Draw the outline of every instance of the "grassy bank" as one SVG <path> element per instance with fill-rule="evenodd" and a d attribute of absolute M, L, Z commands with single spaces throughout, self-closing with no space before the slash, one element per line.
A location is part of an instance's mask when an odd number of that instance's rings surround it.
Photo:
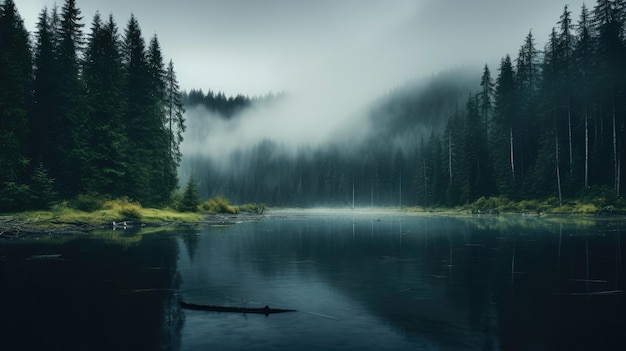
<path fill-rule="evenodd" d="M 456 207 L 409 207 L 405 210 L 412 212 L 440 212 L 464 214 L 522 214 L 527 215 L 556 214 L 583 215 L 621 215 L 626 214 L 626 203 L 622 200 L 607 201 L 607 198 L 597 198 L 582 200 L 565 200 L 561 202 L 556 198 L 551 198 L 540 200 L 536 199 L 530 200 L 513 201 L 503 196 L 498 197 L 482 197 L 470 204 Z"/>
<path fill-rule="evenodd" d="M 52 230 L 70 232 L 96 228 L 111 227 L 113 222 L 120 223 L 126 222 L 129 226 L 144 225 L 153 226 L 165 224 L 189 224 L 198 223 L 225 222 L 224 218 L 218 218 L 217 215 L 233 215 L 241 213 L 248 213 L 261 216 L 265 210 L 265 205 L 248 204 L 241 206 L 231 206 L 225 198 L 212 199 L 199 206 L 195 211 L 182 212 L 171 208 L 144 208 L 140 204 L 124 198 L 120 199 L 102 201 L 92 198 L 85 198 L 70 202 L 64 202 L 53 205 L 49 210 L 42 210 L 0 214 L 0 236 L 13 236 L 22 232 L 46 232 Z"/>

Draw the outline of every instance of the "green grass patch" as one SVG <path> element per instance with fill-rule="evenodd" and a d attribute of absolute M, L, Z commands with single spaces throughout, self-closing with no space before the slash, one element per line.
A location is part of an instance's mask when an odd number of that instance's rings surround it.
<path fill-rule="evenodd" d="M 266 208 L 265 204 L 261 203 L 262 204 L 246 204 L 238 206 L 238 208 L 239 212 L 257 214 L 262 214 L 265 212 Z"/>
<path fill-rule="evenodd" d="M 93 211 L 84 211 L 79 209 L 73 208 L 69 202 L 62 202 L 53 206 L 50 210 L 40 211 L 29 211 L 14 214 L 22 219 L 29 225 L 39 227 L 48 227 L 52 228 L 72 224 L 83 224 L 91 226 L 96 226 L 107 225 L 114 221 L 119 222 L 123 221 L 138 222 L 149 224 L 196 222 L 204 220 L 204 215 L 196 213 L 182 213 L 168 208 L 164 209 L 144 208 L 138 203 L 131 201 L 126 198 L 103 201 L 101 208 Z"/>
<path fill-rule="evenodd" d="M 216 197 L 208 200 L 200 205 L 200 210 L 211 213 L 237 214 L 239 211 L 237 207 L 230 205 L 228 199 L 220 196 Z"/>

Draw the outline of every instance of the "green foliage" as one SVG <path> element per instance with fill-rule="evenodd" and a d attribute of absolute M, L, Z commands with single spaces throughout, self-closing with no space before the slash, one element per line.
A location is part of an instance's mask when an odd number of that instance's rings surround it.
<path fill-rule="evenodd" d="M 246 204 L 239 206 L 238 207 L 239 212 L 251 213 L 256 214 L 262 214 L 266 211 L 266 207 L 264 203 L 259 203 L 261 204 Z"/>
<path fill-rule="evenodd" d="M 585 202 L 590 203 L 596 206 L 601 207 L 620 204 L 620 199 L 610 186 L 592 186 L 585 191 L 582 195 L 582 198 Z"/>
<path fill-rule="evenodd" d="M 178 204 L 178 210 L 182 212 L 196 212 L 200 204 L 200 200 L 197 193 L 197 182 L 193 173 L 192 173 L 188 181 L 179 203 Z"/>
<path fill-rule="evenodd" d="M 75 0 L 65 0 L 61 8 L 40 11 L 32 46 L 13 0 L 0 1 L 0 121 L 0 184 L 8 183 L 1 190 L 4 198 L 18 200 L 9 202 L 12 208 L 47 208 L 56 198 L 56 191 L 76 208 L 91 210 L 101 207 L 102 198 L 127 195 L 150 205 L 164 205 L 177 185 L 176 169 L 181 159 L 179 147 L 185 127 L 179 89 L 172 62 L 166 72 L 156 35 L 147 50 L 136 18 L 132 15 L 122 39 L 111 15 L 106 22 L 96 13 L 88 35 L 83 34 L 83 17 Z M 30 159 L 43 162 L 48 169 L 38 168 L 29 180 L 27 171 Z M 23 196 L 27 191 L 26 184 L 31 186 L 31 195 Z M 166 111 L 166 105 L 176 110 Z M 166 73 L 168 81 L 166 97 Z"/>
<path fill-rule="evenodd" d="M 505 212 L 509 211 L 514 210 L 514 205 L 512 201 L 505 196 L 501 196 L 497 197 L 480 197 L 473 203 L 469 207 L 473 213 L 496 213 Z"/>
<path fill-rule="evenodd" d="M 48 209 L 56 199 L 58 195 L 54 187 L 54 180 L 49 177 L 46 169 L 41 162 L 34 171 L 31 177 L 31 182 L 30 186 L 31 190 L 30 197 L 30 205 L 31 209 Z"/>
<path fill-rule="evenodd" d="M 142 207 L 140 203 L 134 202 L 130 200 L 126 197 L 122 197 L 114 200 L 109 200 L 104 202 L 102 208 L 105 210 L 109 210 L 119 214 L 121 216 L 120 219 L 138 220 L 142 218 Z"/>
<path fill-rule="evenodd" d="M 106 200 L 104 197 L 96 193 L 90 192 L 92 193 L 81 194 L 77 195 L 75 199 L 70 202 L 71 207 L 81 211 L 89 212 L 93 212 L 102 209 L 103 206 Z"/>
<path fill-rule="evenodd" d="M 226 198 L 219 196 L 210 199 L 202 204 L 201 207 L 202 210 L 212 213 L 223 213 L 234 214 L 238 213 L 237 207 L 231 206 Z"/>
<path fill-rule="evenodd" d="M 0 190 L 0 211 L 7 212 L 19 211 L 24 210 L 28 208 L 28 200 L 30 196 L 30 188 L 28 185 L 15 182 L 5 182 Z"/>

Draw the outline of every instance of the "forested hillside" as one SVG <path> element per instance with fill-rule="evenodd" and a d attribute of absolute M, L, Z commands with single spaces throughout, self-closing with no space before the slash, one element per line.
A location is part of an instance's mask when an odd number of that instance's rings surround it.
<path fill-rule="evenodd" d="M 592 8 L 582 7 L 575 17 L 567 6 L 556 18 L 551 36 L 537 40 L 531 30 L 525 38 L 510 38 L 521 42 L 519 52 L 503 56 L 498 67 L 485 67 L 469 72 L 458 68 L 405 84 L 373 101 L 362 101 L 368 109 L 328 136 L 322 144 L 293 145 L 270 139 L 249 141 L 243 134 L 214 150 L 192 150 L 182 158 L 181 145 L 185 128 L 184 109 L 204 109 L 211 118 L 193 117 L 194 130 L 185 134 L 201 140 L 205 131 L 216 130 L 216 118 L 227 127 L 264 117 L 254 115 L 256 107 L 264 106 L 264 114 L 271 114 L 273 106 L 289 100 L 288 94 L 251 97 L 193 90 L 181 94 L 171 59 L 166 65 L 156 34 L 146 42 L 133 15 L 121 31 L 112 16 L 94 15 L 87 29 L 75 0 L 66 0 L 61 8 L 41 9 L 35 33 L 28 33 L 13 0 L 3 0 L 0 11 L 0 211 L 48 207 L 52 202 L 82 197 L 127 197 L 148 206 L 167 204 L 178 185 L 178 173 L 184 179 L 194 172 L 203 198 L 222 194 L 235 202 L 262 202 L 276 206 L 344 206 L 461 205 L 484 197 L 499 196 L 514 200 L 553 198 L 555 203 L 586 197 L 620 199 L 625 184 L 621 165 L 626 153 L 626 0 L 596 0 Z M 303 112 L 310 106 L 297 106 Z"/>
<path fill-rule="evenodd" d="M 0 9 L 0 175 L 0 210 L 19 210 L 27 208 L 45 208 L 55 201 L 83 196 L 127 197 L 146 205 L 165 204 L 178 185 L 177 167 L 181 159 L 180 145 L 185 128 L 183 103 L 172 61 L 166 64 L 156 34 L 146 43 L 136 18 L 132 14 L 121 34 L 113 17 L 102 18 L 99 13 L 94 14 L 88 32 L 75 0 L 66 0 L 61 8 L 45 8 L 40 11 L 33 43 L 13 0 L 3 0 Z"/>
<path fill-rule="evenodd" d="M 279 206 L 351 205 L 443 205 L 452 206 L 475 201 L 481 197 L 504 196 L 510 199 L 554 198 L 557 203 L 569 199 L 592 197 L 619 198 L 625 184 L 621 166 L 626 156 L 624 141 L 626 116 L 626 1 L 597 0 L 592 9 L 583 6 L 577 19 L 566 5 L 545 45 L 538 44 L 531 30 L 523 41 L 516 55 L 505 55 L 496 69 L 485 65 L 482 72 L 476 72 L 475 86 L 451 82 L 455 79 L 436 79 L 422 89 L 401 88 L 385 97 L 371 112 L 372 132 L 363 143 L 346 145 L 339 142 L 318 147 L 302 147 L 291 157 L 280 143 L 267 140 L 246 151 L 234 153 L 229 160 L 230 167 L 223 169 L 204 159 L 190 159 L 201 180 L 201 193 L 206 196 L 220 194 L 242 201 L 264 202 Z"/>

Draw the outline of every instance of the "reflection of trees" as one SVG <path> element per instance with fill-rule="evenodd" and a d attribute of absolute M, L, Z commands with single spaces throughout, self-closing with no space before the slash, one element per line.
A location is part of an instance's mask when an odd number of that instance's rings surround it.
<path fill-rule="evenodd" d="M 187 231 L 183 231 L 178 234 L 181 236 L 187 250 L 188 255 L 193 263 L 194 257 L 198 247 L 199 239 L 198 232 L 194 230 Z"/>
<path fill-rule="evenodd" d="M 564 333 L 571 335 L 563 325 L 571 325 L 570 319 L 578 321 L 575 329 L 581 336 L 588 335 L 584 328 L 606 335 L 594 324 L 604 314 L 609 316 L 608 321 L 625 327 L 625 322 L 603 302 L 592 304 L 597 309 L 581 308 L 587 301 L 574 299 L 568 294 L 588 291 L 586 286 L 595 284 L 596 291 L 623 289 L 620 276 L 624 264 L 621 260 L 621 243 L 619 234 L 607 230 L 612 227 L 602 220 L 591 225 L 565 221 L 541 223 L 537 218 L 508 220 L 491 217 L 458 219 L 436 217 L 427 219 L 413 219 L 402 222 L 357 220 L 354 225 L 344 219 L 325 219 L 302 226 L 286 221 L 275 221 L 272 232 L 284 233 L 277 237 L 270 236 L 265 232 L 249 236 L 245 247 L 238 250 L 239 259 L 248 256 L 269 255 L 283 259 L 261 260 L 253 264 L 262 274 L 270 276 L 287 268 L 283 266 L 287 260 L 317 262 L 307 268 L 324 277 L 329 285 L 337 288 L 371 312 L 412 337 L 432 338 L 449 348 L 460 347 L 491 349 L 530 349 L 534 346 L 558 341 Z M 624 296 L 611 300 L 617 306 L 624 307 Z M 579 314 L 573 316 L 571 310 L 578 310 Z"/>
<path fill-rule="evenodd" d="M 182 324 L 182 316 L 177 304 L 175 291 L 180 286 L 177 271 L 178 248 L 173 236 L 159 235 L 146 235 L 134 245 L 118 245 L 113 242 L 92 238 L 75 240 L 60 244 L 27 244 L 15 245 L 5 253 L 0 272 L 3 289 L 0 305 L 3 317 L 0 321 L 0 344 L 8 349 L 46 349 L 53 345 L 55 349 L 72 350 L 151 350 L 160 349 L 175 350 L 180 349 L 180 331 Z M 60 259 L 27 260 L 29 256 L 44 252 L 61 253 Z"/>

